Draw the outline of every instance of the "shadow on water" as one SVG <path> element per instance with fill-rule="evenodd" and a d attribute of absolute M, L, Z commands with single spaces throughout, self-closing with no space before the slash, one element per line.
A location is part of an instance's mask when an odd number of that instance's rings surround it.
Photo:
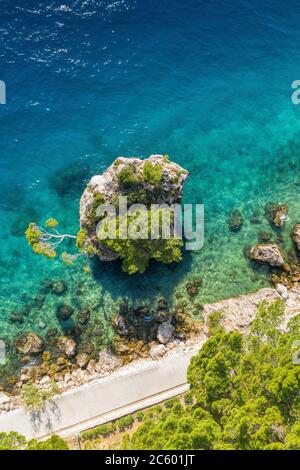
<path fill-rule="evenodd" d="M 130 276 L 126 273 L 122 272 L 121 262 L 101 262 L 98 258 L 92 261 L 91 265 L 94 278 L 105 290 L 109 292 L 113 299 L 120 300 L 121 297 L 134 305 L 145 304 L 151 305 L 159 297 L 164 297 L 171 305 L 175 289 L 187 273 L 191 271 L 192 255 L 189 253 L 185 253 L 181 262 L 177 264 L 165 265 L 155 262 L 151 262 L 144 274 L 135 274 Z"/>
<path fill-rule="evenodd" d="M 89 165 L 85 163 L 81 162 L 73 162 L 73 163 L 63 167 L 51 174 L 48 180 L 49 189 L 56 192 L 59 197 L 63 199 L 73 199 L 75 196 L 80 197 L 88 181 L 92 175 L 92 171 Z"/>

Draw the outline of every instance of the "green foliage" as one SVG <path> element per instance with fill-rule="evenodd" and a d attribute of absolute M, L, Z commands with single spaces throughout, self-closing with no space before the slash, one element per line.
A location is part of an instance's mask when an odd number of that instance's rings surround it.
<path fill-rule="evenodd" d="M 6 433 L 4 432 L 0 432 L 0 450 L 23 450 L 26 446 L 26 441 L 25 437 L 15 432 Z"/>
<path fill-rule="evenodd" d="M 152 185 L 156 185 L 160 183 L 162 178 L 163 172 L 163 167 L 159 164 L 154 164 L 149 161 L 148 161 L 144 163 L 143 168 L 143 176 L 145 181 Z"/>
<path fill-rule="evenodd" d="M 117 422 L 118 429 L 121 431 L 123 431 L 127 428 L 129 428 L 133 425 L 134 419 L 132 415 L 128 415 L 119 419 Z"/>
<path fill-rule="evenodd" d="M 60 437 L 56 435 L 52 435 L 50 438 L 45 441 L 37 441 L 35 438 L 27 442 L 25 437 L 15 432 L 6 433 L 2 432 L 0 434 L 0 450 L 69 450 L 67 443 Z"/>
<path fill-rule="evenodd" d="M 61 256 L 62 261 L 67 265 L 69 266 L 73 266 L 74 264 L 74 260 L 75 256 L 69 253 L 65 252 L 63 252 Z"/>
<path fill-rule="evenodd" d="M 191 392 L 187 392 L 184 397 L 184 401 L 186 405 L 192 405 L 194 401 L 193 394 Z"/>
<path fill-rule="evenodd" d="M 129 163 L 120 170 L 118 174 L 118 181 L 119 185 L 123 188 L 130 188 L 133 186 L 139 185 L 142 181 L 141 177 L 136 171 L 134 164 L 130 163 Z"/>
<path fill-rule="evenodd" d="M 218 333 L 222 333 L 224 330 L 223 326 L 221 325 L 221 321 L 223 316 L 223 312 L 221 311 L 217 311 L 210 314 L 208 319 L 208 323 L 209 337 Z"/>
<path fill-rule="evenodd" d="M 136 417 L 139 422 L 143 421 L 144 417 L 144 413 L 142 411 L 138 411 L 136 414 Z"/>
<path fill-rule="evenodd" d="M 85 230 L 83 229 L 82 229 L 78 231 L 77 235 L 76 244 L 77 248 L 82 249 L 84 248 L 86 242 L 87 236 L 87 234 Z"/>
<path fill-rule="evenodd" d="M 184 407 L 176 400 L 169 400 L 161 414 L 146 415 L 143 422 L 133 434 L 126 437 L 123 442 L 123 449 L 172 450 L 196 449 L 225 450 L 300 450 L 300 366 L 292 363 L 293 342 L 300 339 L 298 319 L 291 322 L 289 333 L 282 333 L 279 328 L 283 318 L 284 310 L 282 302 L 276 302 L 271 305 L 262 304 L 249 334 L 245 335 L 235 332 L 227 333 L 218 327 L 220 318 L 216 315 L 213 319 L 211 327 L 214 333 L 192 360 L 188 370 L 188 379 L 193 397 L 193 405 Z"/>
<path fill-rule="evenodd" d="M 93 429 L 86 431 L 81 434 L 81 436 L 84 441 L 97 439 L 103 437 L 107 437 L 116 431 L 116 425 L 113 421 L 113 423 L 104 424 L 100 425 Z"/>
<path fill-rule="evenodd" d="M 105 198 L 101 193 L 97 193 L 92 196 L 94 196 L 91 210 L 90 211 L 89 216 L 90 220 L 94 223 L 97 223 L 100 219 L 97 215 L 97 210 L 101 205 L 105 204 Z"/>
<path fill-rule="evenodd" d="M 44 441 L 38 441 L 34 439 L 30 441 L 29 442 L 27 448 L 29 450 L 34 450 L 43 451 L 47 450 L 58 451 L 69 450 L 69 448 L 66 442 L 60 436 L 56 435 L 52 435 L 50 438 Z"/>
<path fill-rule="evenodd" d="M 168 399 L 164 404 L 166 408 L 173 408 L 175 405 L 180 404 L 180 400 L 179 402 L 178 398 L 170 398 L 172 399 Z"/>
<path fill-rule="evenodd" d="M 155 216 L 154 211 L 141 211 L 134 216 L 125 217 L 117 216 L 116 225 L 109 218 L 103 225 L 98 234 L 100 243 L 105 245 L 117 253 L 122 260 L 122 270 L 130 274 L 138 273 L 143 273 L 148 266 L 151 259 L 167 264 L 178 262 L 182 259 L 181 248 L 183 245 L 183 240 L 173 237 L 171 233 L 171 238 L 164 240 L 161 233 L 162 220 L 163 214 L 168 217 L 172 225 L 172 213 L 166 209 L 158 209 L 157 214 L 160 232 L 158 239 L 151 239 L 151 216 Z M 141 237 L 135 239 L 131 236 L 123 240 L 120 234 L 124 229 L 129 231 L 133 230 L 135 234 Z"/>
<path fill-rule="evenodd" d="M 256 318 L 252 324 L 252 330 L 253 334 L 261 338 L 265 337 L 273 341 L 280 335 L 278 328 L 283 319 L 284 313 L 284 301 L 278 300 L 269 306 L 265 301 L 261 305 L 258 314 Z"/>
<path fill-rule="evenodd" d="M 48 228 L 52 228 L 52 229 L 56 227 L 59 223 L 56 219 L 52 218 L 48 219 L 45 223 L 45 226 Z"/>
<path fill-rule="evenodd" d="M 45 256 L 47 258 L 52 259 L 57 256 L 56 248 L 67 238 L 72 239 L 76 239 L 76 237 L 72 235 L 66 234 L 60 234 L 55 228 L 58 224 L 58 220 L 51 218 L 46 221 L 45 225 L 47 230 L 39 226 L 35 223 L 30 223 L 25 233 L 26 238 L 34 253 Z M 76 255 L 70 255 L 67 253 L 62 253 L 62 260 L 67 264 L 72 265 Z"/>
<path fill-rule="evenodd" d="M 44 256 L 50 259 L 51 259 L 57 256 L 55 251 L 50 244 L 43 242 L 41 238 L 42 234 L 42 233 L 39 227 L 34 223 L 30 223 L 25 233 L 25 235 L 29 245 L 31 246 L 34 253 L 43 255 Z"/>
<path fill-rule="evenodd" d="M 43 409 L 46 400 L 50 400 L 54 395 L 58 393 L 58 389 L 56 383 L 52 381 L 50 390 L 45 390 L 37 388 L 34 384 L 28 383 L 23 387 L 22 394 L 22 399 L 24 403 L 25 408 L 30 411 L 38 411 Z"/>

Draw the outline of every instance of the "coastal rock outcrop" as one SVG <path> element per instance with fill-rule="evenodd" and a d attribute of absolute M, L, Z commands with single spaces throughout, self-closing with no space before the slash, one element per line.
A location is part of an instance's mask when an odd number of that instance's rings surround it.
<path fill-rule="evenodd" d="M 77 365 L 81 368 L 83 368 L 88 365 L 89 359 L 89 355 L 86 353 L 81 353 L 83 354 L 78 354 L 76 357 L 76 361 Z"/>
<path fill-rule="evenodd" d="M 15 343 L 16 350 L 20 353 L 24 355 L 35 355 L 41 353 L 43 350 L 44 345 L 43 344 L 43 340 L 38 336 L 34 333 L 32 332 L 25 335 L 23 335 L 18 338 Z"/>
<path fill-rule="evenodd" d="M 100 219 L 97 214 L 98 207 L 103 204 L 111 204 L 118 210 L 118 200 L 119 196 L 127 196 L 127 204 L 129 208 L 133 204 L 142 204 L 149 208 L 153 204 L 165 204 L 170 205 L 180 202 L 182 197 L 184 183 L 188 177 L 188 172 L 177 164 L 170 161 L 167 156 L 159 155 L 152 155 L 148 159 L 130 158 L 119 157 L 114 162 L 103 174 L 94 176 L 90 181 L 83 194 L 80 201 L 80 225 L 85 237 L 85 244 L 88 245 L 90 251 L 98 255 L 102 261 L 111 261 L 120 258 L 120 254 L 106 244 L 99 243 L 96 233 L 96 228 Z"/>
<path fill-rule="evenodd" d="M 68 357 L 72 357 L 75 356 L 76 350 L 76 343 L 72 338 L 65 336 L 60 336 L 57 341 L 57 345 L 58 349 Z"/>
<path fill-rule="evenodd" d="M 95 367 L 96 372 L 100 373 L 101 375 L 104 374 L 104 375 L 112 372 L 118 369 L 123 365 L 123 361 L 112 352 L 109 350 L 104 350 L 99 353 L 99 359 Z"/>
<path fill-rule="evenodd" d="M 280 294 L 274 289 L 268 288 L 264 288 L 253 294 L 244 295 L 220 301 L 213 304 L 208 304 L 204 305 L 203 316 L 206 326 L 209 322 L 209 318 L 213 313 L 220 312 L 221 322 L 227 332 L 230 331 L 246 331 L 256 317 L 258 306 L 264 301 L 270 303 L 282 298 Z"/>
<path fill-rule="evenodd" d="M 259 263 L 266 264 L 272 267 L 282 267 L 285 263 L 283 255 L 281 250 L 279 246 L 275 243 L 270 243 L 266 244 L 258 244 L 253 247 L 250 252 L 250 259 Z"/>

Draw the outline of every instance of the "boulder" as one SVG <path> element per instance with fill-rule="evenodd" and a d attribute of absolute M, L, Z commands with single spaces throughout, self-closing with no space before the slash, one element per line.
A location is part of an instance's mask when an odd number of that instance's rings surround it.
<path fill-rule="evenodd" d="M 156 314 L 155 321 L 159 323 L 162 323 L 169 320 L 172 315 L 171 313 L 165 310 L 158 310 Z"/>
<path fill-rule="evenodd" d="M 175 329 L 173 325 L 172 325 L 170 320 L 159 325 L 157 332 L 157 337 L 158 341 L 162 344 L 167 344 L 173 337 L 173 336 Z"/>
<path fill-rule="evenodd" d="M 44 345 L 43 344 L 43 340 L 38 336 L 34 333 L 32 332 L 28 334 L 20 336 L 16 341 L 15 344 L 16 350 L 20 353 L 24 355 L 35 355 L 41 353 L 43 350 Z"/>
<path fill-rule="evenodd" d="M 254 261 L 259 263 L 266 264 L 272 267 L 282 267 L 285 263 L 282 252 L 280 248 L 277 244 L 273 243 L 267 244 L 258 244 L 251 249 L 250 254 L 250 258 Z"/>
<path fill-rule="evenodd" d="M 90 373 L 88 374 L 93 374 L 95 372 L 96 362 L 94 359 L 91 359 L 88 364 L 86 370 Z"/>
<path fill-rule="evenodd" d="M 166 346 L 163 344 L 154 344 L 150 349 L 150 353 L 149 351 L 150 357 L 154 360 L 156 360 L 160 358 L 166 354 L 167 350 Z"/>
<path fill-rule="evenodd" d="M 293 228 L 292 234 L 292 238 L 296 246 L 298 251 L 300 251 L 300 224 L 295 224 Z"/>
<path fill-rule="evenodd" d="M 287 287 L 281 284 L 277 284 L 276 288 L 278 293 L 279 293 L 284 300 L 287 300 L 289 296 L 288 290 Z"/>
<path fill-rule="evenodd" d="M 288 216 L 289 208 L 287 204 L 280 204 L 268 203 L 265 207 L 265 214 L 270 224 L 275 226 L 277 228 L 281 228 L 285 225 L 286 221 L 290 218 Z"/>
<path fill-rule="evenodd" d="M 76 361 L 77 365 L 81 368 L 83 368 L 88 364 L 89 360 L 89 355 L 86 353 L 81 353 L 83 354 L 78 354 L 76 357 Z"/>
<path fill-rule="evenodd" d="M 127 336 L 129 335 L 129 331 L 127 323 L 124 317 L 120 315 L 119 315 L 112 321 L 113 326 L 117 332 L 120 336 Z"/>
<path fill-rule="evenodd" d="M 71 357 L 75 356 L 76 352 L 76 342 L 71 338 L 66 336 L 62 336 L 58 338 L 57 342 L 57 346 L 60 352 L 64 353 L 67 357 Z"/>
<path fill-rule="evenodd" d="M 96 372 L 100 373 L 101 374 L 105 374 L 110 373 L 118 369 L 123 365 L 123 361 L 113 353 L 109 350 L 102 350 L 99 355 L 99 359 L 95 367 Z"/>
<path fill-rule="evenodd" d="M 67 289 L 68 289 L 66 284 L 64 280 L 56 280 L 58 281 L 53 281 L 49 286 L 49 288 L 50 292 L 58 296 L 60 296 L 66 293 Z"/>

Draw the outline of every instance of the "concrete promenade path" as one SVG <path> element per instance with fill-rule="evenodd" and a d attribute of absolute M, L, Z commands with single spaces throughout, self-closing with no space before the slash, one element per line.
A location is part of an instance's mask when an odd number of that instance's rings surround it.
<path fill-rule="evenodd" d="M 147 361 L 144 367 L 131 367 L 115 375 L 103 379 L 99 379 L 57 396 L 47 403 L 44 410 L 38 413 L 32 413 L 19 409 L 10 412 L 0 416 L 0 432 L 15 431 L 29 438 L 44 438 L 53 433 L 63 436 L 68 436 L 120 417 L 146 407 L 154 405 L 164 400 L 188 391 L 186 379 L 187 370 L 191 357 L 198 352 L 200 346 L 181 355 L 157 361 Z"/>

